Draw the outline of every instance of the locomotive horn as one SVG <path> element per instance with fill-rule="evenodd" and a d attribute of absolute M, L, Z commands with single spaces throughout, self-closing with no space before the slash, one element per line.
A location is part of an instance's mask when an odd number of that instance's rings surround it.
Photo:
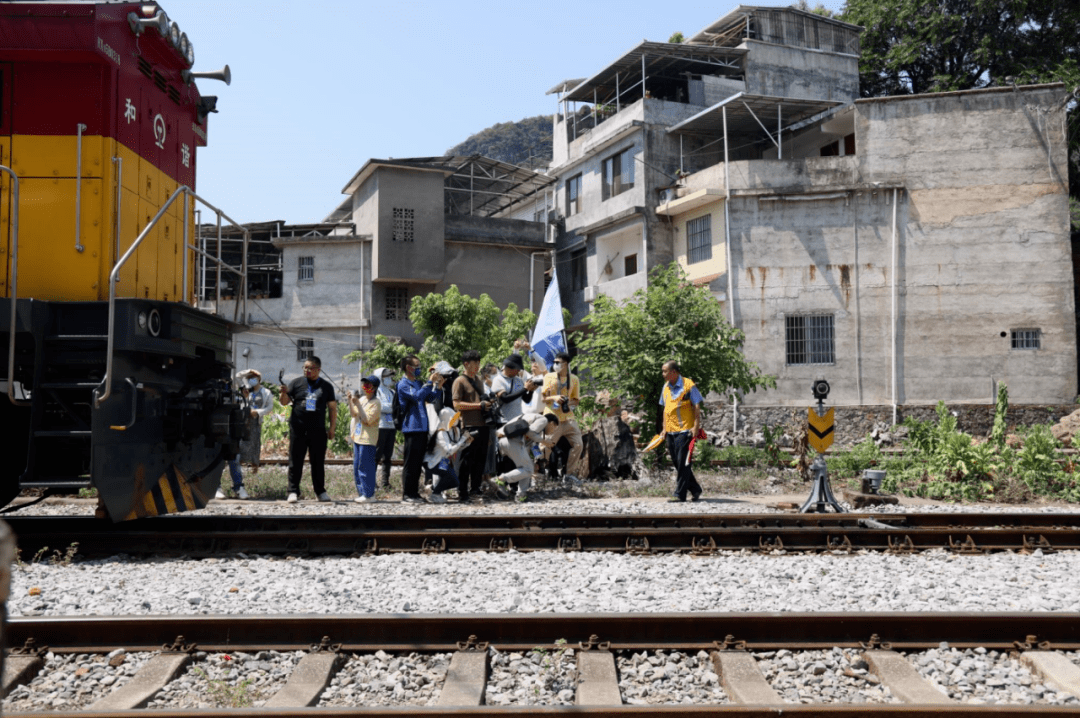
<path fill-rule="evenodd" d="M 151 27 L 156 28 L 162 36 L 168 36 L 169 32 L 169 20 L 167 16 L 163 11 L 159 11 L 152 18 L 140 18 L 136 13 L 132 12 L 128 14 L 127 19 L 133 33 L 138 36 L 142 34 L 146 29 Z"/>
<path fill-rule="evenodd" d="M 231 72 L 229 66 L 226 64 L 222 70 L 209 72 L 193 72 L 189 70 L 183 70 L 181 74 L 185 83 L 189 84 L 195 79 L 206 79 L 223 81 L 227 85 L 231 85 Z"/>

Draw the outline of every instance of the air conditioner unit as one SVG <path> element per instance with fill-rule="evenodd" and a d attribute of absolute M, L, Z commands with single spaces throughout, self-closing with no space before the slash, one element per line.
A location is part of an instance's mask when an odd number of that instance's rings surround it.
<path fill-rule="evenodd" d="M 592 285 L 584 287 L 584 301 L 588 303 L 594 302 L 598 294 L 597 287 Z"/>
<path fill-rule="evenodd" d="M 661 191 L 659 201 L 660 205 L 664 205 L 669 203 L 677 198 L 675 188 L 668 188 Z"/>

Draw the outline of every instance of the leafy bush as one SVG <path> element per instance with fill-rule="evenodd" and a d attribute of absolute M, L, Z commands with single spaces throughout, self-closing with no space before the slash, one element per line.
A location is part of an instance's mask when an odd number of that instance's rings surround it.
<path fill-rule="evenodd" d="M 828 456 L 826 460 L 830 475 L 839 478 L 848 478 L 861 476 L 862 472 L 866 469 L 877 467 L 883 462 L 884 457 L 880 449 L 868 435 L 864 440 L 855 445 L 851 450 Z"/>

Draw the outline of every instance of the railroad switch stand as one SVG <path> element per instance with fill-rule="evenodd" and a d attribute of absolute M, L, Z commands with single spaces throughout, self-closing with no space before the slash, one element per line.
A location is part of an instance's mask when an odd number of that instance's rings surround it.
<path fill-rule="evenodd" d="M 838 513 L 844 513 L 833 493 L 829 482 L 827 465 L 823 456 L 834 441 L 834 411 L 831 407 L 827 412 L 823 406 L 829 392 L 829 384 L 823 379 L 819 379 L 812 385 L 812 391 L 818 407 L 808 409 L 808 444 L 819 453 L 810 468 L 813 478 L 811 494 L 799 510 L 800 513 L 827 513 L 830 508 Z"/>

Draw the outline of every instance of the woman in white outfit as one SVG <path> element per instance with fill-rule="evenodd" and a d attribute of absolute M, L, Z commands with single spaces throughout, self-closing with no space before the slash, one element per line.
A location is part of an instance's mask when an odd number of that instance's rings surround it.
<path fill-rule="evenodd" d="M 427 453 L 424 458 L 424 465 L 432 476 L 432 492 L 428 499 L 433 503 L 445 503 L 446 499 L 442 494 L 445 490 L 459 487 L 459 481 L 453 463 L 454 456 L 463 448 L 472 442 L 473 437 L 461 428 L 460 415 L 448 407 L 440 410 L 438 427 L 429 440 Z"/>

